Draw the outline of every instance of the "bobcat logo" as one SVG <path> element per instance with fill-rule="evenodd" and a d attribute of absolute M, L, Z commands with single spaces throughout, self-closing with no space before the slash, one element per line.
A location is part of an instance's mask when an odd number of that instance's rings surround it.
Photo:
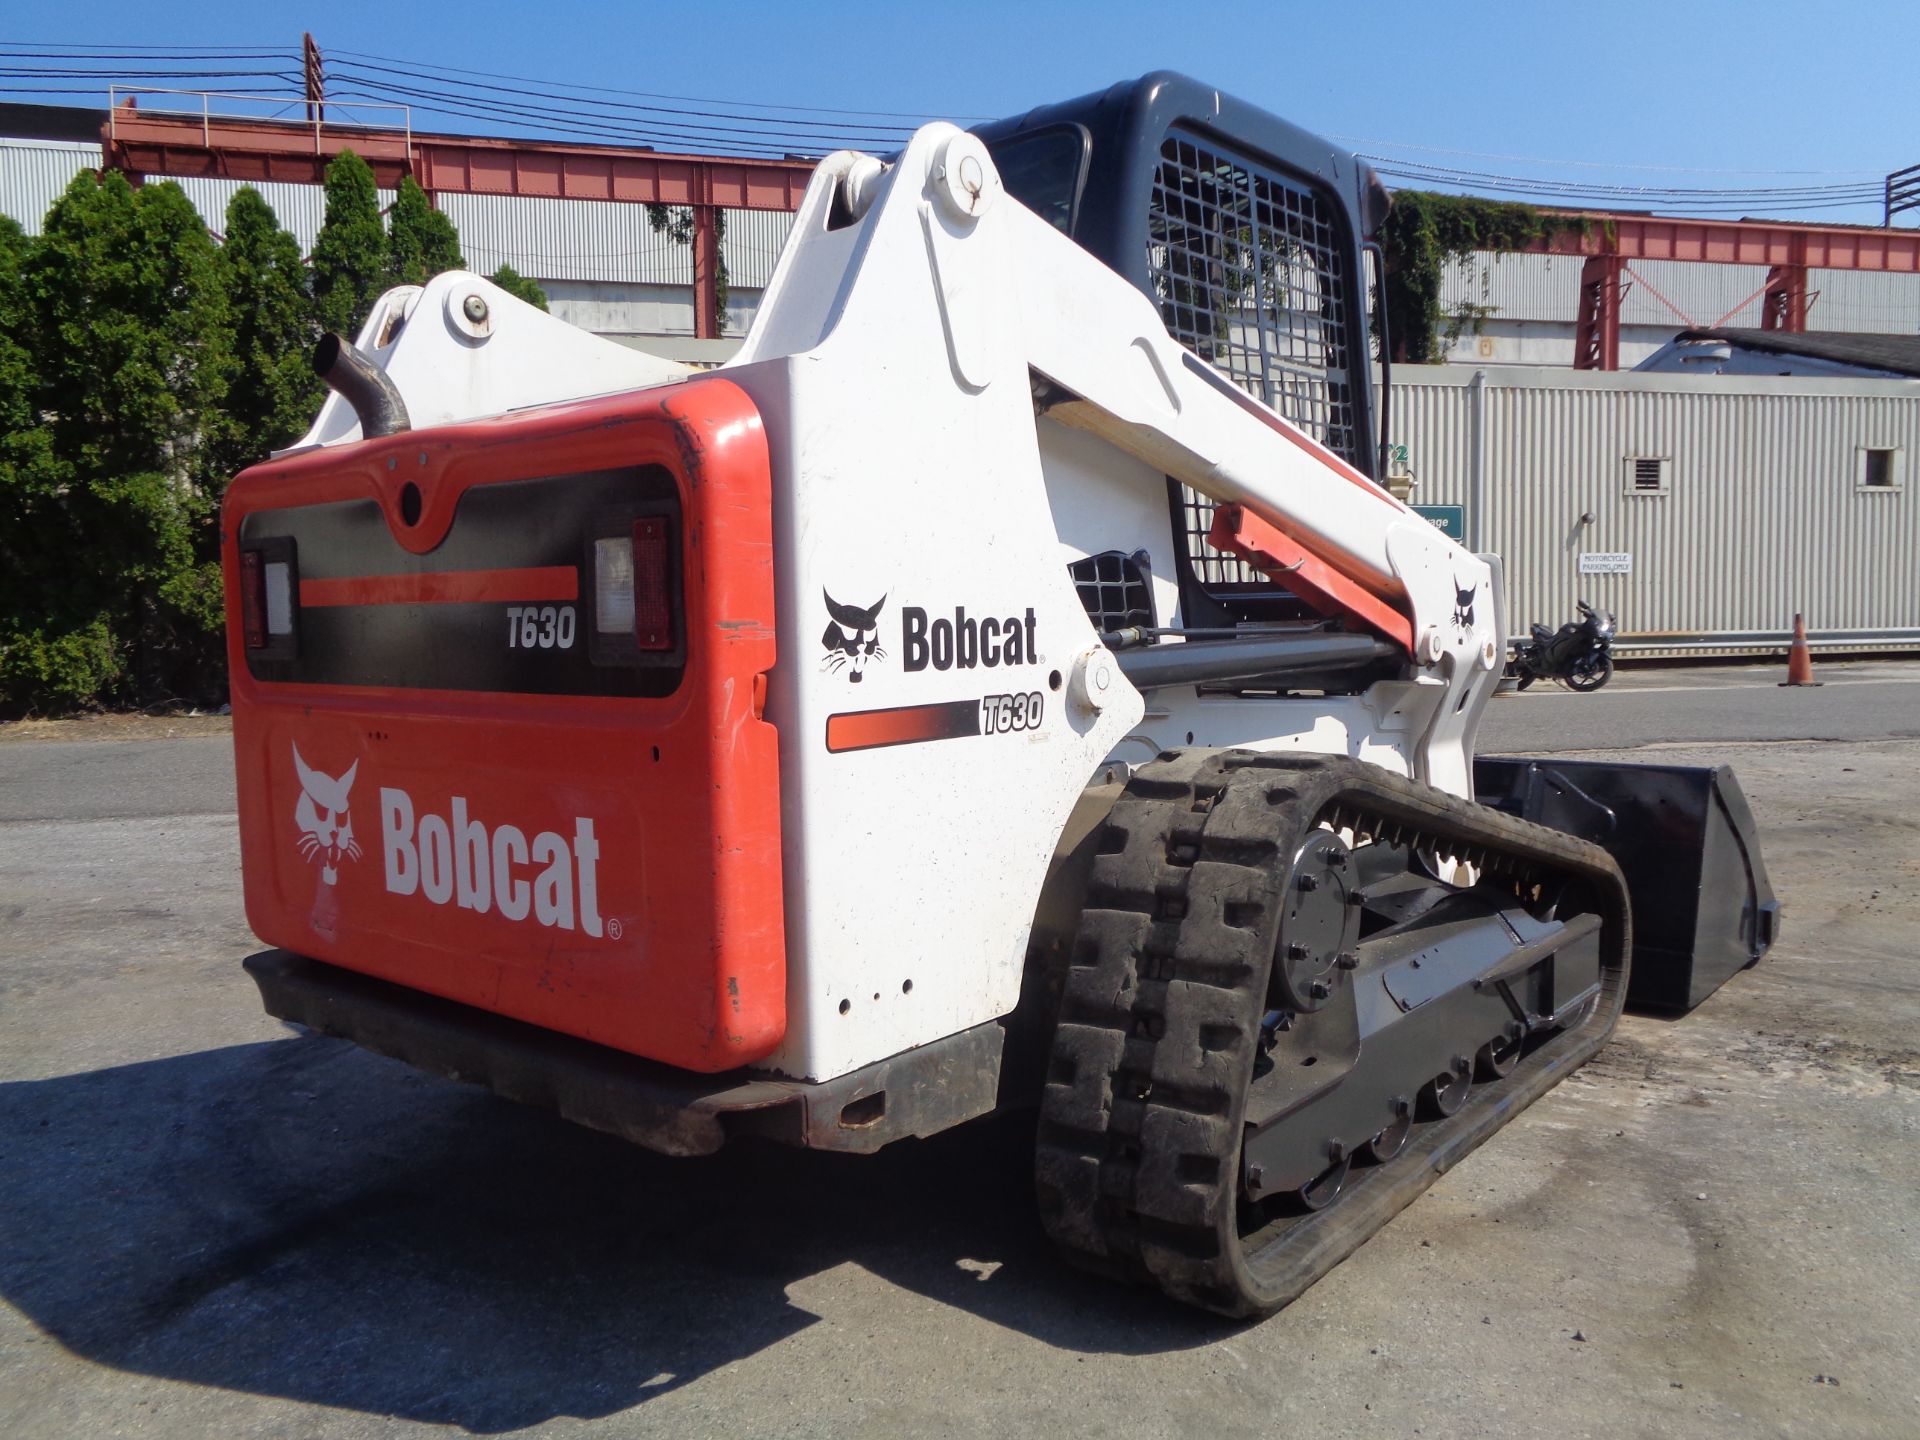
<path fill-rule="evenodd" d="M 1477 584 L 1464 589 L 1460 588 L 1456 578 L 1456 608 L 1453 614 L 1453 623 L 1464 631 L 1472 629 L 1475 621 L 1475 612 L 1474 603 L 1478 588 Z"/>
<path fill-rule="evenodd" d="M 821 661 L 823 668 L 833 671 L 845 671 L 850 683 L 860 683 L 868 659 L 886 659 L 887 652 L 878 642 L 877 617 L 886 600 L 885 595 L 869 607 L 862 608 L 838 602 L 823 589 L 823 597 L 831 619 L 823 634 L 821 642 L 826 652 Z"/>
<path fill-rule="evenodd" d="M 330 777 L 306 765 L 295 744 L 293 751 L 294 762 L 303 788 L 293 816 L 300 835 L 298 845 L 303 859 L 321 859 L 321 883 L 331 886 L 337 882 L 337 864 L 342 857 L 358 859 L 362 850 L 355 840 L 348 808 L 350 791 L 357 771 L 357 761 L 338 777 Z"/>

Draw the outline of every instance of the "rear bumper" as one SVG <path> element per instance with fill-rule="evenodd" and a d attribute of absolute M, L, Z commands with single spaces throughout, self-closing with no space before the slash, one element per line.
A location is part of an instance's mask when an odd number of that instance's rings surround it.
<path fill-rule="evenodd" d="M 281 950 L 267 950 L 243 961 L 269 1014 L 451 1079 L 479 1084 L 510 1100 L 554 1110 L 567 1119 L 673 1156 L 711 1154 L 734 1136 L 748 1134 L 811 1148 L 868 1153 L 902 1137 L 931 1135 L 996 1108 L 1003 1032 L 997 1023 L 983 1025 L 816 1085 L 736 1071 L 714 1075 L 683 1070 Z"/>

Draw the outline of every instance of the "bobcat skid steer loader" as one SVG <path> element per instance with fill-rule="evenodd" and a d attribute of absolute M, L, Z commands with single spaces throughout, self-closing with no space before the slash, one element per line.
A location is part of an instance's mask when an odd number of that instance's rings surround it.
<path fill-rule="evenodd" d="M 1388 207 L 1372 172 L 1333 146 L 1183 77 L 1162 74 L 974 132 L 932 124 L 889 159 L 839 152 L 821 162 L 743 351 L 701 374 L 589 337 L 460 272 L 387 294 L 354 345 L 328 336 L 315 361 L 334 391 L 302 444 L 237 479 L 225 507 L 225 560 L 247 915 L 269 950 L 246 961 L 270 1013 L 677 1155 L 710 1152 L 740 1133 L 861 1152 L 1012 1106 L 1038 1106 L 1036 1188 L 1045 1224 L 1071 1258 L 1235 1316 L 1279 1308 L 1605 1041 L 1627 998 L 1685 1008 L 1766 950 L 1777 914 L 1740 791 L 1728 771 L 1475 761 L 1474 734 L 1505 654 L 1499 560 L 1462 549 L 1381 489 L 1363 244 Z"/>

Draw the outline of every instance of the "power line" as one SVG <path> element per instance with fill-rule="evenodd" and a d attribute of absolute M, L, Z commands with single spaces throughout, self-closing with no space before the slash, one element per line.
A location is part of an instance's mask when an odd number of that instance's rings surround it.
<path fill-rule="evenodd" d="M 443 66 L 427 62 L 405 61 L 383 56 L 340 50 L 326 53 L 352 59 L 382 61 L 389 64 L 408 65 L 416 69 L 515 81 L 555 88 L 649 99 L 661 99 L 690 104 L 719 105 L 809 113 L 846 115 L 860 117 L 902 119 L 923 122 L 939 119 L 979 121 L 995 117 L 979 116 L 941 116 L 925 113 L 856 110 L 732 100 L 718 100 L 598 86 Z"/>
<path fill-rule="evenodd" d="M 207 62 L 214 61 L 238 62 L 282 59 L 297 63 L 298 55 L 286 50 L 239 53 L 218 52 L 161 54 L 149 53 L 111 55 L 101 54 L 71 54 L 59 52 L 14 49 L 0 42 L 0 53 L 11 59 L 24 60 L 51 60 L 92 65 L 128 61 L 147 64 L 169 61 Z"/>
<path fill-rule="evenodd" d="M 1682 187 L 1621 185 L 1534 178 L 1392 160 L 1389 156 L 1361 155 L 1363 159 L 1399 174 L 1420 175 L 1452 182 L 1479 182 L 1524 187 L 1547 193 L 1561 191 L 1629 197 L 1650 196 L 1682 199 L 1701 198 L 1781 197 L 1798 199 L 1828 196 L 1878 195 L 1882 188 L 1879 182 L 1791 187 Z"/>
<path fill-rule="evenodd" d="M 776 123 L 763 117 L 722 112 L 710 112 L 682 108 L 580 98 L 572 100 L 575 105 L 585 105 L 639 113 L 676 115 L 716 119 L 739 119 L 757 126 L 765 126 Z M 841 133 L 890 133 L 909 136 L 917 126 L 851 126 L 822 121 L 782 120 L 777 123 Z M 435 78 L 409 69 L 347 62 L 337 73 L 360 76 L 364 80 L 368 71 L 400 76 L 422 84 L 432 84 Z M 556 96 L 550 92 L 495 85 L 460 82 L 462 90 L 480 90 L 550 100 L 574 97 Z"/>
<path fill-rule="evenodd" d="M 1607 169 L 1621 171 L 1743 175 L 1837 175 L 1879 178 L 1879 172 L 1868 170 L 1808 170 L 1740 169 L 1682 166 L 1631 162 L 1558 159 L 1426 146 L 1404 142 L 1332 134 L 1330 137 L 1355 147 L 1368 146 L 1386 150 L 1463 156 L 1478 159 L 1573 168 Z"/>
<path fill-rule="evenodd" d="M 774 109 L 759 102 L 739 102 L 743 109 L 712 110 L 597 97 L 625 93 L 592 86 L 593 96 L 568 92 L 582 87 L 559 85 L 537 90 L 463 80 L 427 72 L 453 68 L 334 60 L 333 79 L 354 89 L 333 89 L 330 98 L 407 104 L 422 113 L 554 136 L 739 155 L 818 154 L 836 148 L 892 150 L 900 146 L 913 128 L 858 119 L 829 120 L 753 112 Z M 67 64 L 0 64 L 0 89 L 32 94 L 81 95 L 91 93 L 78 82 L 92 81 L 102 90 L 115 83 L 270 82 L 297 88 L 304 78 L 297 69 L 242 68 L 244 61 L 221 66 L 178 46 L 168 53 L 182 58 L 164 66 L 145 54 L 71 53 L 45 46 L 33 51 L 0 43 L 0 63 L 34 56 Z M 245 59 L 283 59 L 297 67 L 299 58 L 277 51 Z M 804 107 L 807 115 L 879 114 Z"/>
<path fill-rule="evenodd" d="M 297 75 L 290 71 L 244 70 L 167 71 L 157 70 L 118 70 L 107 76 L 96 72 L 0 67 L 0 77 L 49 80 L 104 79 L 111 83 L 128 80 L 153 79 L 264 79 L 297 80 Z"/>
<path fill-rule="evenodd" d="M 364 89 L 329 93 L 328 104 L 356 99 L 377 103 L 411 103 L 415 111 L 483 121 L 498 127 L 504 119 L 521 128 L 574 139 L 585 137 L 606 142 L 701 149 L 740 157 L 763 156 L 770 152 L 799 153 L 802 146 L 770 140 L 757 143 L 660 128 L 605 124 L 584 125 L 562 113 L 549 118 L 538 110 L 479 100 L 444 100 L 403 87 L 385 85 L 373 86 L 362 80 Z M 820 148 L 818 137 L 809 137 L 808 148 L 817 153 Z"/>
<path fill-rule="evenodd" d="M 331 78 L 350 88 L 330 92 L 329 100 L 404 104 L 421 113 L 544 135 L 738 155 L 815 154 L 834 148 L 893 150 L 928 116 L 674 95 L 474 70 L 353 51 L 326 52 Z M 1639 185 L 1520 175 L 1380 153 L 1363 155 L 1385 176 L 1412 185 L 1435 186 L 1551 204 L 1651 207 L 1716 215 L 1756 209 L 1790 212 L 1855 208 L 1882 198 L 1879 177 L 1828 184 L 1718 186 Z M 104 44 L 0 41 L 0 90 L 23 94 L 88 95 L 125 82 L 264 81 L 301 87 L 301 58 L 282 47 Z M 1866 172 L 1720 171 L 1675 166 L 1629 166 L 1611 162 L 1565 161 L 1395 144 L 1390 149 L 1522 164 L 1602 170 L 1714 174 L 1864 176 Z M 264 68 L 283 61 L 290 69 Z"/>
<path fill-rule="evenodd" d="M 1397 163 L 1385 157 L 1365 156 L 1383 177 L 1422 187 L 1442 186 L 1481 195 L 1506 197 L 1546 204 L 1659 209 L 1717 216 L 1763 208 L 1771 212 L 1789 213 L 1855 208 L 1880 198 L 1880 186 L 1867 184 L 1814 187 L 1755 187 L 1744 189 L 1612 186 L 1541 180 L 1450 168 Z"/>
<path fill-rule="evenodd" d="M 452 112 L 458 106 L 469 114 L 476 110 L 487 116 L 548 122 L 562 121 L 575 132 L 630 137 L 641 134 L 697 141 L 711 141 L 776 150 L 837 148 L 841 146 L 894 148 L 902 144 L 902 137 L 843 130 L 824 134 L 811 132 L 801 136 L 789 131 L 723 123 L 701 124 L 686 120 L 606 115 L 561 105 L 456 91 L 433 90 L 356 72 L 347 72 L 339 77 L 367 90 L 415 101 L 422 109 Z"/>
<path fill-rule="evenodd" d="M 16 41 L 0 40 L 0 47 L 13 48 L 37 45 L 60 46 L 60 52 L 109 50 L 114 51 L 147 51 L 184 49 L 204 53 L 222 53 L 259 52 L 286 53 L 287 46 L 223 46 L 201 47 L 166 45 L 147 45 L 129 42 L 116 42 L 111 44 L 92 42 Z"/>

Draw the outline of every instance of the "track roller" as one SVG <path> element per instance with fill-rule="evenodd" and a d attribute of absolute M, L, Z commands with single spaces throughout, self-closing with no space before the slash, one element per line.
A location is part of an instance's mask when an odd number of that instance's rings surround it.
<path fill-rule="evenodd" d="M 1448 1069 L 1441 1071 L 1423 1085 L 1419 1095 L 1419 1110 L 1422 1119 L 1443 1119 L 1457 1114 L 1465 1102 L 1472 1085 L 1472 1068 L 1464 1057 L 1455 1057 Z"/>
<path fill-rule="evenodd" d="M 1394 1158 L 1404 1147 L 1413 1129 L 1413 1104 L 1404 1097 L 1396 1097 L 1391 1104 L 1395 1118 L 1362 1147 L 1361 1158 L 1372 1164 L 1382 1164 Z"/>
<path fill-rule="evenodd" d="M 1514 1027 L 1514 1033 L 1507 1033 L 1486 1041 L 1475 1054 L 1474 1077 L 1482 1083 L 1489 1083 L 1504 1078 L 1511 1073 L 1521 1056 L 1525 1033 L 1523 1027 Z"/>

